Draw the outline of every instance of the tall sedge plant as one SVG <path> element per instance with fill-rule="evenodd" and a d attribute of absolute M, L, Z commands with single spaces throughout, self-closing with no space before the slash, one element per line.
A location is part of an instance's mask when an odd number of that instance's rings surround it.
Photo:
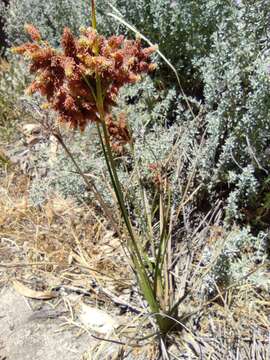
<path fill-rule="evenodd" d="M 127 250 L 143 296 L 147 302 L 152 313 L 162 334 L 166 334 L 175 324 L 173 317 L 177 316 L 177 302 L 174 302 L 172 280 L 169 270 L 170 260 L 167 250 L 170 243 L 171 211 L 169 185 L 165 177 L 161 177 L 157 163 L 152 168 L 156 186 L 156 195 L 151 205 L 142 186 L 141 192 L 144 208 L 145 221 L 147 225 L 147 233 L 134 228 L 128 211 L 114 158 L 114 152 L 128 143 L 133 150 L 133 140 L 128 128 L 125 117 L 114 118 L 111 111 L 115 103 L 118 92 L 123 85 L 135 83 L 140 80 L 141 74 L 153 71 L 156 66 L 151 61 L 150 55 L 157 49 L 153 46 L 144 49 L 139 38 L 134 41 L 125 39 L 124 36 L 113 36 L 108 39 L 98 34 L 97 27 L 94 0 L 92 0 L 92 28 L 82 28 L 80 38 L 75 38 L 69 29 L 65 27 L 61 42 L 62 52 L 53 48 L 46 42 L 42 40 L 40 33 L 34 26 L 28 24 L 24 27 L 33 41 L 12 49 L 15 53 L 23 55 L 30 60 L 30 71 L 36 75 L 28 90 L 30 94 L 38 92 L 46 98 L 45 108 L 49 108 L 59 113 L 57 124 L 63 123 L 72 128 L 84 130 L 87 124 L 93 121 L 96 125 L 98 134 L 123 224 L 120 228 L 96 187 L 82 172 L 73 156 L 65 144 L 57 126 L 53 129 L 53 133 L 65 150 L 88 186 L 94 193 L 97 200 L 119 235 L 123 244 Z M 158 218 L 159 228 L 159 237 L 155 236 L 154 225 L 154 218 Z M 157 201 L 158 207 L 153 206 Z"/>

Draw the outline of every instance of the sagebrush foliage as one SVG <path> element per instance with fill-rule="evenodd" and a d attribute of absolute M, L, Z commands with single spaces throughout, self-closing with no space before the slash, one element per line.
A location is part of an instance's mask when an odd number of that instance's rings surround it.
<path fill-rule="evenodd" d="M 113 0 L 111 3 L 119 10 L 124 19 L 133 25 L 153 42 L 159 44 L 159 48 L 178 70 L 185 89 L 190 93 L 194 92 L 200 96 L 201 86 L 200 74 L 196 65 L 197 60 L 208 54 L 212 44 L 211 36 L 215 31 L 224 17 L 226 17 L 230 9 L 229 2 L 221 0 L 203 0 L 199 1 L 193 0 L 183 0 L 179 1 L 167 0 L 142 0 L 131 2 L 128 7 L 125 1 L 121 0 Z M 115 29 L 116 21 L 104 16 L 103 28 Z M 167 68 L 162 65 L 163 76 L 169 76 L 172 81 L 174 80 Z M 105 13 L 108 5 L 100 2 L 100 6 Z"/>
<path fill-rule="evenodd" d="M 79 175 L 74 169 L 74 166 L 67 157 L 61 148 L 57 148 L 56 153 L 52 150 L 51 142 L 49 142 L 50 146 L 48 146 L 48 142 L 44 142 L 37 145 L 31 149 L 31 155 L 29 159 L 29 166 L 33 178 L 30 189 L 30 200 L 34 206 L 40 206 L 45 203 L 49 196 L 55 193 L 59 193 L 66 198 L 73 197 L 78 203 L 91 201 L 91 195 L 87 190 L 85 184 Z M 105 185 L 102 179 L 102 174 L 105 169 L 105 164 L 102 160 L 101 156 L 101 152 L 95 152 L 96 157 L 92 155 L 96 144 L 97 137 L 92 128 L 88 128 L 84 134 L 75 134 L 71 138 L 66 140 L 69 147 L 83 171 L 90 176 L 100 176 L 99 188 Z M 106 195 L 105 190 L 102 195 Z M 109 199 L 107 195 L 106 200 Z"/>
<path fill-rule="evenodd" d="M 10 141 L 13 134 L 14 134 L 14 130 L 19 121 L 26 117 L 26 115 L 22 108 L 20 104 L 20 98 L 23 94 L 27 82 L 27 78 L 25 66 L 21 63 L 14 62 L 8 63 L 5 61 L 0 62 L 0 140 L 5 141 Z"/>
<path fill-rule="evenodd" d="M 254 284 L 259 288 L 269 290 L 270 286 L 270 282 L 266 267 L 261 266 L 267 261 L 267 255 L 266 251 L 269 240 L 269 233 L 261 232 L 256 236 L 252 235 L 250 227 L 241 227 L 243 228 L 234 227 L 228 232 L 225 231 L 223 235 L 226 240 L 222 240 L 222 244 L 216 243 L 210 246 L 206 246 L 203 253 L 203 265 L 205 266 L 210 264 L 215 256 L 216 248 L 220 247 L 220 253 L 216 260 L 211 272 L 206 275 L 202 289 L 202 295 L 210 296 L 209 295 L 217 292 L 217 286 L 221 289 L 231 285 L 247 281 Z M 254 273 L 254 264 L 261 265 Z M 250 273 L 250 276 L 246 276 Z"/>
<path fill-rule="evenodd" d="M 228 216 L 233 219 L 243 216 L 239 209 L 254 205 L 258 199 L 258 189 L 267 177 L 270 169 L 268 151 L 270 144 L 270 134 L 269 130 L 270 118 L 270 102 L 269 51 L 270 47 L 269 32 L 269 16 L 267 3 L 263 1 L 257 1 L 253 5 L 244 3 L 238 7 L 232 7 L 230 16 L 223 19 L 218 29 L 213 35 L 213 45 L 210 54 L 201 60 L 200 68 L 204 79 L 204 89 L 206 117 L 207 140 L 203 152 L 200 172 L 203 180 L 209 183 L 209 192 L 215 194 L 216 189 L 223 184 L 227 187 L 226 193 L 228 205 Z"/>
<path fill-rule="evenodd" d="M 60 35 L 63 31 L 64 27 L 67 26 L 76 34 L 78 34 L 79 27 L 83 25 L 89 24 L 90 20 L 89 13 L 89 4 L 83 0 L 56 0 L 58 1 L 50 0 L 46 1 L 34 0 L 10 0 L 8 6 L 4 6 L 4 4 L 0 4 L 0 15 L 4 17 L 5 23 L 4 28 L 7 38 L 8 45 L 13 46 L 21 44 L 29 39 L 25 33 L 24 26 L 27 23 L 31 23 L 40 29 L 42 37 L 55 46 L 59 45 Z"/>

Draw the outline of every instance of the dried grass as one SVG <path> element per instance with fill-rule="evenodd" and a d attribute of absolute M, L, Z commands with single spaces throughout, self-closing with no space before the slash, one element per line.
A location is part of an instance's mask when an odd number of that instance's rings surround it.
<path fill-rule="evenodd" d="M 119 279 L 123 279 L 122 286 L 128 287 L 130 279 L 122 255 L 118 239 L 106 227 L 106 222 L 95 215 L 94 210 L 86 205 L 78 206 L 70 199 L 66 200 L 56 195 L 53 199 L 49 199 L 44 207 L 37 209 L 29 204 L 27 195 L 28 185 L 28 180 L 25 176 L 12 173 L 2 178 L 0 190 L 1 194 L 0 203 L 0 231 L 1 245 L 0 250 L 1 268 L 8 272 L 10 276 L 23 277 L 28 273 L 43 274 L 47 279 L 52 278 L 57 279 L 58 286 L 66 283 L 70 285 L 79 287 L 83 285 L 95 282 L 101 285 L 109 282 L 111 287 L 120 288 L 121 284 Z"/>

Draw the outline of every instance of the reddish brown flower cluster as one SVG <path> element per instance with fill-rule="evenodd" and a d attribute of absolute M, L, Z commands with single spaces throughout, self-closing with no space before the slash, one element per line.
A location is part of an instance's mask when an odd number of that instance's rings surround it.
<path fill-rule="evenodd" d="M 75 128 L 79 128 L 83 130 L 88 122 L 99 121 L 99 117 L 96 102 L 96 76 L 100 77 L 103 96 L 104 110 L 108 115 L 111 106 L 115 105 L 117 94 L 122 86 L 129 83 L 134 83 L 140 79 L 140 74 L 150 72 L 155 69 L 155 64 L 151 63 L 150 56 L 154 51 L 156 47 L 142 48 L 140 40 L 133 41 L 127 40 L 122 36 L 113 36 L 107 39 L 99 34 L 92 28 L 82 29 L 80 38 L 76 39 L 68 28 L 64 29 L 61 43 L 63 51 L 59 51 L 50 47 L 48 43 L 43 41 L 37 29 L 32 25 L 26 25 L 26 29 L 33 41 L 14 49 L 15 53 L 24 55 L 30 59 L 30 71 L 36 74 L 35 79 L 29 87 L 29 93 L 38 92 L 47 98 L 49 107 L 58 112 L 60 122 L 66 123 Z M 116 133 L 124 138 L 123 120 L 118 126 Z M 114 130 L 110 122 L 111 136 Z"/>
<path fill-rule="evenodd" d="M 132 141 L 130 133 L 128 129 L 127 124 L 126 117 L 124 113 L 120 113 L 117 119 L 113 119 L 112 115 L 108 115 L 106 118 L 106 123 L 109 135 L 110 135 L 110 140 L 112 149 L 118 154 L 121 155 L 123 154 L 124 146 Z"/>

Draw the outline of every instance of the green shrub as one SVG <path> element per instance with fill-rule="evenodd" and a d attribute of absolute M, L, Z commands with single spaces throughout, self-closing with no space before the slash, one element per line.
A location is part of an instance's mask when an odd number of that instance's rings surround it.
<path fill-rule="evenodd" d="M 269 291 L 270 287 L 269 277 L 267 273 L 267 266 L 259 268 L 254 273 L 255 265 L 256 264 L 264 265 L 267 260 L 267 253 L 269 238 L 269 234 L 261 232 L 256 236 L 253 236 L 249 226 L 241 228 L 235 227 L 226 234 L 224 232 L 225 240 L 222 245 L 215 243 L 210 246 L 206 246 L 203 252 L 203 265 L 206 266 L 212 262 L 215 255 L 215 250 L 219 245 L 222 249 L 219 256 L 218 256 L 212 269 L 207 275 L 204 280 L 202 288 L 204 295 L 208 296 L 214 294 L 217 290 L 216 286 L 218 286 L 222 289 L 233 284 L 240 284 L 244 282 L 248 282 L 262 289 Z"/>
<path fill-rule="evenodd" d="M 212 36 L 213 44 L 211 52 L 201 60 L 201 70 L 204 80 L 205 112 L 206 110 L 205 125 L 207 132 L 207 138 L 200 164 L 200 171 L 203 181 L 209 183 L 209 194 L 218 195 L 218 188 L 226 187 L 228 218 L 242 218 L 239 209 L 254 206 L 259 201 L 258 196 L 259 189 L 263 184 L 270 170 L 269 156 L 267 152 L 270 144 L 269 122 L 270 118 L 270 103 L 269 50 L 270 46 L 269 35 L 269 16 L 267 3 L 263 1 L 257 1 L 252 4 L 242 4 L 239 8 L 231 7 L 231 14 L 220 23 L 219 28 Z"/>
<path fill-rule="evenodd" d="M 197 66 L 193 66 L 196 60 L 208 54 L 211 47 L 212 41 L 211 36 L 218 26 L 222 18 L 227 16 L 230 6 L 226 1 L 220 0 L 216 1 L 208 0 L 183 0 L 179 1 L 165 0 L 145 0 L 133 1 L 127 6 L 126 1 L 120 0 L 113 0 L 111 3 L 119 10 L 125 20 L 133 25 L 153 42 L 159 44 L 159 48 L 178 70 L 183 83 L 184 87 L 191 92 L 198 91 L 201 85 L 199 82 L 200 77 Z M 116 21 L 104 16 L 103 27 L 108 28 L 115 29 Z M 105 12 L 109 9 L 107 1 L 104 6 L 100 1 L 100 5 Z M 170 75 L 166 68 L 164 68 L 166 75 Z"/>
<path fill-rule="evenodd" d="M 26 115 L 20 104 L 20 98 L 24 93 L 25 88 L 27 83 L 26 71 L 25 67 L 22 63 L 18 62 L 13 62 L 9 63 L 5 61 L 1 61 L 0 64 L 0 140 L 5 141 L 5 142 L 10 141 L 15 132 L 16 127 L 19 121 L 22 121 L 26 116 Z"/>
<path fill-rule="evenodd" d="M 176 93 L 168 111 L 166 125 L 177 122 L 178 126 L 187 126 L 189 130 L 184 150 L 189 160 L 180 176 L 186 178 L 190 168 L 191 159 L 197 157 L 197 140 L 205 130 L 206 139 L 198 160 L 198 172 L 197 181 L 208 185 L 207 196 L 211 206 L 217 198 L 223 197 L 227 210 L 227 219 L 244 219 L 244 208 L 255 208 L 269 188 L 265 184 L 270 170 L 268 153 L 270 144 L 269 132 L 270 88 L 269 65 L 269 7 L 266 1 L 193 1 L 189 0 L 174 2 L 167 0 L 154 1 L 148 0 L 141 0 L 128 5 L 120 0 L 115 0 L 113 3 L 127 21 L 134 25 L 154 42 L 159 43 L 160 49 L 178 69 L 184 89 L 191 95 L 191 103 L 199 97 L 202 116 L 195 119 L 185 109 L 186 105 Z M 152 119 L 155 110 L 162 110 L 165 97 L 160 97 L 159 107 L 154 109 L 148 108 Z M 104 17 L 104 27 L 109 28 L 115 21 Z M 155 98 L 156 91 L 153 87 L 149 97 Z M 160 72 L 165 76 L 162 65 Z M 196 113 L 199 106 L 195 105 Z"/>
<path fill-rule="evenodd" d="M 4 29 L 7 37 L 8 44 L 13 46 L 29 40 L 24 31 L 24 27 L 25 23 L 32 23 L 40 29 L 42 36 L 52 44 L 55 45 L 59 44 L 60 33 L 61 34 L 65 26 L 69 26 L 74 32 L 77 32 L 80 26 L 90 22 L 90 4 L 83 0 L 48 0 L 44 1 L 36 0 L 10 0 L 8 6 L 0 5 L 0 15 L 2 15 L 5 21 Z"/>
<path fill-rule="evenodd" d="M 44 142 L 37 145 L 31 149 L 31 155 L 29 159 L 29 166 L 32 170 L 33 179 L 31 183 L 30 192 L 30 199 L 34 206 L 42 205 L 53 193 L 61 194 L 64 198 L 72 197 L 78 201 L 78 203 L 91 200 L 91 195 L 87 190 L 85 184 L 75 170 L 73 165 L 61 148 L 58 148 L 56 156 L 52 152 L 48 142 Z M 95 157 L 91 156 L 94 149 L 93 138 L 91 129 L 89 129 L 83 134 L 76 133 L 70 139 L 66 139 L 68 145 L 83 171 L 92 176 L 99 170 L 99 176 L 105 164 L 101 161 L 98 161 L 98 153 Z"/>

